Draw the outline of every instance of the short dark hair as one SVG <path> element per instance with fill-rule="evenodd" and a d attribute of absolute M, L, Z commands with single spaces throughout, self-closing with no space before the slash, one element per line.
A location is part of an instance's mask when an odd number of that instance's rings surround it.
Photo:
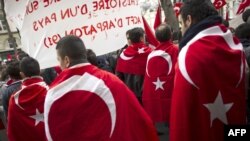
<path fill-rule="evenodd" d="M 184 2 L 183 6 L 182 6 L 180 11 L 183 21 L 185 21 L 187 20 L 187 16 L 190 15 L 192 18 L 192 24 L 195 24 L 210 16 L 217 15 L 219 14 L 213 5 L 210 0 L 186 0 L 188 1 Z"/>
<path fill-rule="evenodd" d="M 242 20 L 245 22 L 247 22 L 249 17 L 250 17 L 250 9 L 247 9 L 242 15 Z"/>
<path fill-rule="evenodd" d="M 250 39 L 250 24 L 248 23 L 244 23 L 240 24 L 236 29 L 235 32 L 235 36 L 236 36 L 240 39 Z"/>
<path fill-rule="evenodd" d="M 10 62 L 7 66 L 6 73 L 7 71 L 7 73 L 10 77 L 10 78 L 18 80 L 22 79 L 21 78 L 20 74 L 19 61 L 14 61 Z"/>
<path fill-rule="evenodd" d="M 63 57 L 68 56 L 71 61 L 74 61 L 87 60 L 86 49 L 86 48 L 83 42 L 79 37 L 73 35 L 69 35 L 60 39 L 58 43 L 57 44 L 56 49 L 58 50 L 60 57 Z"/>
<path fill-rule="evenodd" d="M 93 65 L 97 66 L 97 57 L 93 50 L 89 49 L 87 49 L 87 60 Z"/>
<path fill-rule="evenodd" d="M 139 27 L 135 27 L 137 28 L 134 28 L 128 31 L 129 39 L 130 39 L 132 43 L 138 43 L 142 41 L 140 41 L 141 37 L 145 36 L 144 35 L 144 31 L 143 28 Z"/>
<path fill-rule="evenodd" d="M 158 41 L 163 42 L 170 40 L 172 35 L 171 27 L 169 25 L 162 23 L 164 24 L 159 25 L 155 31 L 155 35 Z"/>
<path fill-rule="evenodd" d="M 37 60 L 31 57 L 24 57 L 20 62 L 20 71 L 23 72 L 26 77 L 29 77 L 36 76 L 40 75 L 40 68 L 39 64 Z"/>

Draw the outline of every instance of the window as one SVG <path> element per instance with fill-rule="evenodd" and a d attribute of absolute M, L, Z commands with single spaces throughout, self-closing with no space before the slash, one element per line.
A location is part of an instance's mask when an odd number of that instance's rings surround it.
<path fill-rule="evenodd" d="M 0 17 L 0 33 L 7 33 L 8 31 L 7 32 L 6 22 L 5 22 L 3 14 L 1 12 Z"/>

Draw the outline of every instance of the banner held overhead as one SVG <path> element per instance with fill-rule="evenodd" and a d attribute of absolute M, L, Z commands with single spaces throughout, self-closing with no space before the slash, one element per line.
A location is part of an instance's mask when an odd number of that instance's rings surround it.
<path fill-rule="evenodd" d="M 126 38 L 125 34 L 127 30 L 136 27 L 143 27 L 141 16 L 141 12 L 139 7 L 138 0 L 81 0 L 83 1 L 75 0 L 68 1 L 64 0 L 5 0 L 5 11 L 6 11 L 8 20 L 16 25 L 20 32 L 22 40 L 22 49 L 30 55 L 38 60 L 42 68 L 46 68 L 58 65 L 56 58 L 56 51 L 55 47 L 57 42 L 66 35 L 75 35 L 81 38 L 84 42 L 87 48 L 92 49 L 98 56 L 122 48 L 126 43 Z"/>

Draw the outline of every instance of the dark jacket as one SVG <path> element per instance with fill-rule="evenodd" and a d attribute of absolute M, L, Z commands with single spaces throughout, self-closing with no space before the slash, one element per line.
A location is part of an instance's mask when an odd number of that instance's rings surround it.
<path fill-rule="evenodd" d="M 120 72 L 116 72 L 116 74 L 129 88 L 133 91 L 140 103 L 142 103 L 142 91 L 143 87 L 142 87 L 144 79 L 144 76 L 140 75 L 130 74 Z"/>
<path fill-rule="evenodd" d="M 21 81 L 17 81 L 15 82 L 14 82 L 6 87 L 7 88 L 3 90 L 2 93 L 2 97 L 3 107 L 6 118 L 7 118 L 8 111 L 9 101 L 10 98 L 12 94 L 19 90 L 21 87 Z"/>
<path fill-rule="evenodd" d="M 248 39 L 240 39 L 241 44 L 242 43 L 246 58 L 246 60 L 249 67 L 250 65 L 250 40 Z M 250 74 L 246 75 L 248 76 L 247 92 L 247 116 L 248 124 L 250 124 Z"/>

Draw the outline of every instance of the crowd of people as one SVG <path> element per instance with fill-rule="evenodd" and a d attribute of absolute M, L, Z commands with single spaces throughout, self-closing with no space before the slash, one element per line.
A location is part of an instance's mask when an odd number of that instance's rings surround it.
<path fill-rule="evenodd" d="M 120 50 L 97 57 L 92 49 L 87 49 L 83 41 L 78 37 L 71 35 L 63 37 L 56 45 L 57 58 L 60 66 L 41 70 L 38 61 L 23 52 L 19 53 L 18 59 L 1 66 L 1 88 L 0 92 L 5 118 L 7 132 L 9 141 L 66 141 L 70 140 L 107 141 L 159 141 L 159 132 L 155 125 L 159 123 L 165 123 L 169 128 L 169 141 L 223 141 L 225 126 L 250 124 L 250 101 L 249 97 L 250 89 L 249 81 L 250 49 L 250 9 L 246 10 L 242 17 L 244 22 L 233 31 L 221 17 L 210 1 L 191 0 L 184 3 L 180 11 L 179 19 L 182 37 L 177 44 L 173 42 L 174 34 L 170 26 L 165 23 L 159 25 L 155 31 L 155 36 L 160 44 L 154 48 L 148 46 L 143 28 L 137 27 L 131 29 L 126 32 L 127 44 Z"/>

